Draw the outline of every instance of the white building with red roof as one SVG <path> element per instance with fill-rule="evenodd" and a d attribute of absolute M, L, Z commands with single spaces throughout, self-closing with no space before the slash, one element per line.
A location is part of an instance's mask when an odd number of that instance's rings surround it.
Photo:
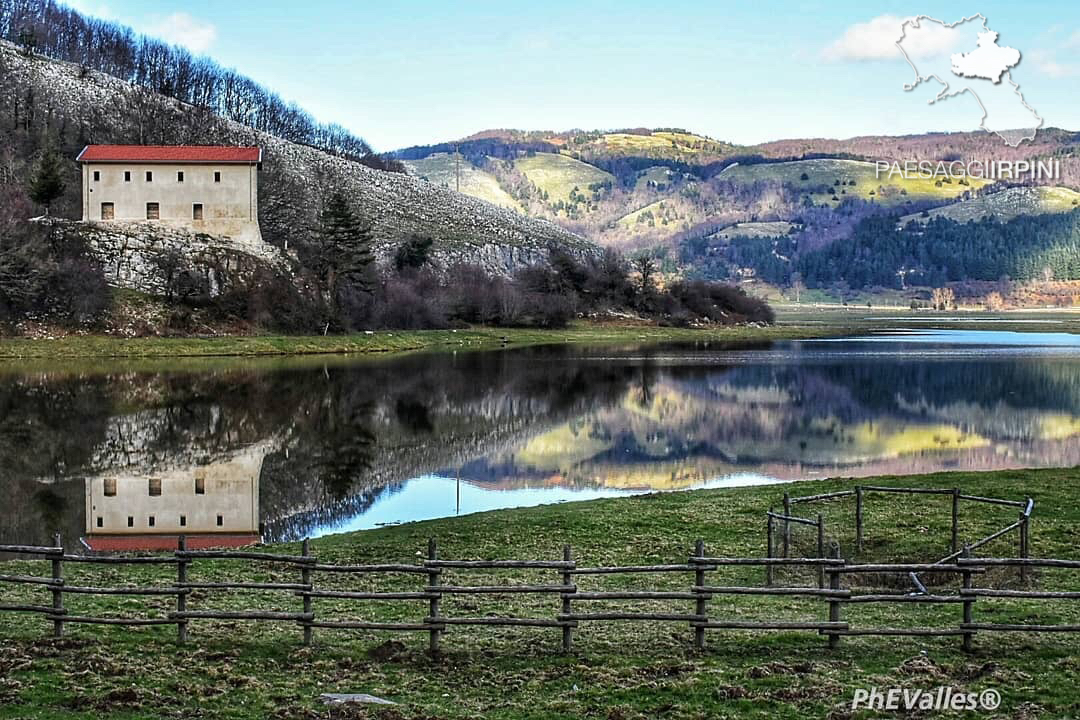
<path fill-rule="evenodd" d="M 99 223 L 120 222 L 160 223 L 188 228 L 192 231 L 243 242 L 262 242 L 258 221 L 258 174 L 262 160 L 262 151 L 259 147 L 196 146 L 88 145 L 77 157 L 82 168 L 83 190 L 83 221 Z"/>

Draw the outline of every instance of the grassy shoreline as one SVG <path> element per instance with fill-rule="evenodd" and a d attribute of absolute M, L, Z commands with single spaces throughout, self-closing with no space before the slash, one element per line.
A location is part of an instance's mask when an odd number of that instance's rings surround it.
<path fill-rule="evenodd" d="M 999 313 L 960 312 L 956 313 L 914 312 L 902 308 L 821 306 L 777 306 L 777 324 L 769 327 L 737 326 L 703 328 L 675 328 L 629 323 L 603 323 L 580 321 L 559 330 L 479 327 L 456 330 L 382 331 L 330 336 L 299 336 L 265 335 L 175 338 L 126 338 L 98 335 L 72 335 L 50 339 L 26 338 L 0 338 L 0 360 L 27 359 L 255 357 L 322 355 L 369 355 L 406 352 L 504 348 L 548 344 L 573 343 L 588 344 L 686 342 L 745 343 L 844 336 L 895 328 L 914 329 L 992 330 L 1024 332 L 1052 332 L 1080 334 L 1080 312 L 1053 310 L 1011 311 Z"/>
<path fill-rule="evenodd" d="M 0 660 L 0 718 L 192 717 L 219 718 L 532 718 L 860 718 L 877 716 L 847 710 L 856 687 L 996 689 L 1003 695 L 1001 717 L 1075 717 L 1080 707 L 1075 639 L 1065 635 L 979 634 L 972 655 L 962 653 L 957 638 L 847 638 L 831 653 L 818 635 L 792 632 L 753 635 L 737 631 L 710 632 L 705 653 L 694 653 L 687 624 L 606 623 L 580 627 L 572 656 L 558 655 L 558 630 L 528 628 L 479 628 L 447 632 L 438 661 L 425 656 L 426 636 L 318 630 L 313 648 L 302 648 L 299 629 L 289 624 L 193 623 L 189 646 L 177 647 L 172 628 L 72 628 L 68 638 L 52 641 L 41 617 L 12 615 L 0 631 L 7 652 Z M 450 559 L 558 559 L 563 543 L 570 543 L 580 565 L 660 563 L 684 561 L 695 538 L 704 538 L 710 554 L 734 556 L 763 554 L 763 512 L 785 492 L 815 494 L 862 484 L 959 488 L 972 495 L 1036 500 L 1032 538 L 1033 556 L 1074 557 L 1080 510 L 1072 499 L 1080 468 L 813 481 L 790 485 L 669 493 L 490 512 L 320 538 L 311 543 L 318 558 L 335 563 L 415 562 L 429 537 L 439 538 L 441 556 Z M 865 560 L 932 561 L 941 555 L 950 535 L 949 500 L 927 496 L 868 496 Z M 749 619 L 820 619 L 822 606 L 810 600 L 732 596 L 710 602 L 710 616 Z M 843 617 L 864 626 L 955 625 L 959 606 L 920 607 L 908 603 L 846 607 Z M 980 603 L 975 616 L 988 622 L 1080 622 L 1077 603 L 1003 600 Z M 464 596 L 444 601 L 444 611 L 454 616 L 517 613 L 546 617 L 557 609 L 558 597 Z M 388 621 L 423 615 L 423 607 L 318 599 L 318 616 Z M 295 570 L 252 572 L 248 564 L 200 560 L 191 579 L 212 582 L 244 580 L 294 582 Z M 71 585 L 115 584 L 139 572 L 138 584 L 169 583 L 169 569 L 73 566 Z M 581 590 L 685 589 L 688 578 L 665 572 L 662 577 L 580 577 Z M 1016 518 L 1012 509 L 974 505 L 962 512 L 961 539 L 969 541 Z M 397 707 L 330 712 L 319 706 L 321 692 L 366 692 L 401 703 Z M 446 576 L 478 584 L 551 582 L 540 570 L 506 570 Z M 832 538 L 851 548 L 853 503 L 832 501 L 822 505 Z M 343 579 L 324 573 L 318 583 L 343 589 L 416 590 L 423 580 Z M 228 609 L 255 607 L 252 595 L 201 592 L 189 598 L 189 607 Z M 1080 591 L 1080 574 L 1048 571 L 1034 577 L 1035 588 Z M 117 611 L 117 600 L 88 595 L 64 599 L 77 612 Z M 761 569 L 739 569 L 712 578 L 716 583 L 761 584 Z M 607 609 L 682 612 L 669 601 L 646 601 Z M 1011 555 L 1015 539 L 1002 540 L 983 554 Z M 18 562 L 4 572 L 40 572 L 40 567 Z M 997 586 L 1018 587 L 1016 578 L 1003 574 L 992 579 Z M 295 611 L 298 600 L 279 593 L 282 609 Z M 144 602 L 136 598 L 126 609 L 133 613 Z M 272 549 L 295 554 L 294 543 Z M 813 539 L 796 535 L 796 548 Z"/>
<path fill-rule="evenodd" d="M 786 339 L 804 339 L 842 335 L 850 329 L 841 325 L 828 327 L 788 324 L 765 327 L 741 326 L 700 329 L 579 323 L 565 329 L 551 330 L 507 328 L 474 328 L 459 330 L 386 331 L 336 336 L 233 336 L 210 338 L 120 338 L 101 336 L 70 336 L 54 339 L 0 339 L 0 359 L 46 358 L 171 357 L 270 356 L 336 354 L 364 354 L 471 349 L 489 349 L 563 343 L 672 342 L 750 342 Z"/>

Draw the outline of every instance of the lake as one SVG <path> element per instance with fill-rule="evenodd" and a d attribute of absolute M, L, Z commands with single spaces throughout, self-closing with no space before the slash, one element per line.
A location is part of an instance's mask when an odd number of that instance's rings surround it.
<path fill-rule="evenodd" d="M 718 344 L 590 347 L 566 345 L 499 351 L 407 355 L 383 358 L 199 359 L 176 361 L 21 362 L 0 364 L 0 542 L 42 543 L 58 530 L 68 543 L 104 550 L 168 548 L 180 533 L 213 545 L 292 539 L 477 511 L 636 493 L 844 476 L 1079 465 L 1080 461 L 1080 337 L 1069 334 L 947 330 L 900 330 L 856 338 L 785 342 L 733 347 Z"/>

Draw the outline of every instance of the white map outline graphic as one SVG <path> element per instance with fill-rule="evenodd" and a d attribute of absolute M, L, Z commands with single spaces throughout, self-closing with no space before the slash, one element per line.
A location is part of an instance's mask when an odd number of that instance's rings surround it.
<path fill-rule="evenodd" d="M 927 104 L 932 105 L 939 101 L 967 93 L 972 94 L 982 111 L 979 127 L 985 131 L 999 136 L 1010 147 L 1017 147 L 1026 140 L 1031 141 L 1035 139 L 1038 129 L 1044 125 L 1044 119 L 1026 102 L 1018 84 L 1013 82 L 1010 70 L 1006 69 L 1000 78 L 1009 83 L 1023 106 L 1038 120 L 1038 124 L 1031 128 L 1022 128 L 1018 130 L 1030 130 L 1030 135 L 1016 136 L 1014 131 L 1011 137 L 1000 131 L 989 129 L 985 123 L 989 114 L 982 100 L 974 89 L 969 86 L 952 92 L 950 84 L 936 74 L 923 76 L 902 45 L 907 36 L 908 25 L 916 29 L 921 29 L 921 20 L 936 23 L 947 29 L 951 29 L 976 19 L 981 19 L 983 31 L 994 32 L 987 26 L 988 20 L 981 12 L 950 24 L 927 15 L 921 15 L 903 22 L 901 26 L 901 36 L 896 45 L 916 75 L 916 82 L 904 84 L 906 93 L 915 90 L 919 85 L 932 79 L 937 81 L 944 88 Z"/>

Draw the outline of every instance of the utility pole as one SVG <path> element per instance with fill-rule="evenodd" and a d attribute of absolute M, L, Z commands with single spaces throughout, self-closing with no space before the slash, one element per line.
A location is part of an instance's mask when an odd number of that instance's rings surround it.
<path fill-rule="evenodd" d="M 460 193 L 460 158 L 459 145 L 455 143 L 455 164 L 456 186 L 456 191 Z"/>

